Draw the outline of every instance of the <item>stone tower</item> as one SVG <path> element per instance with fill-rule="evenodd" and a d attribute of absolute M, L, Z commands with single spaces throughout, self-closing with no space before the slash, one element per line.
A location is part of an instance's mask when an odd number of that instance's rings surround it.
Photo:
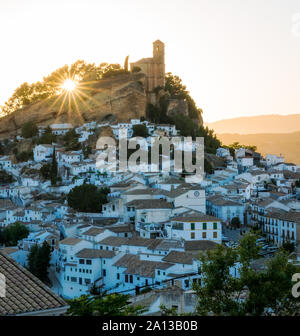
<path fill-rule="evenodd" d="M 153 44 L 153 54 L 154 72 L 154 76 L 153 81 L 154 79 L 153 88 L 160 86 L 164 87 L 165 83 L 165 47 L 164 43 L 159 40 L 156 40 Z"/>
<path fill-rule="evenodd" d="M 134 63 L 131 63 L 131 71 L 135 67 L 139 67 L 146 76 L 146 90 L 148 97 L 152 96 L 153 89 L 159 86 L 164 87 L 165 83 L 165 47 L 164 43 L 157 39 L 153 44 L 153 57 L 149 58 L 144 58 Z"/>

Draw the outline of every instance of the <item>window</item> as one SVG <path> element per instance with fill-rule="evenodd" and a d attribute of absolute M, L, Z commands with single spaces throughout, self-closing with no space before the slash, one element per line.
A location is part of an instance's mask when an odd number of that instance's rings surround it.
<path fill-rule="evenodd" d="M 191 239 L 195 239 L 195 232 L 191 232 Z"/>
<path fill-rule="evenodd" d="M 84 259 L 79 259 L 79 264 L 84 264 Z"/>
<path fill-rule="evenodd" d="M 85 279 L 85 284 L 87 285 L 91 283 L 91 280 L 89 279 Z"/>
<path fill-rule="evenodd" d="M 195 230 L 195 223 L 191 223 L 191 230 Z"/>
<path fill-rule="evenodd" d="M 71 282 L 77 282 L 77 278 L 75 277 L 71 277 Z"/>
<path fill-rule="evenodd" d="M 157 274 L 160 275 L 160 270 L 159 271 L 158 269 Z"/>
<path fill-rule="evenodd" d="M 217 230 L 217 223 L 213 223 L 213 229 L 216 230 Z"/>
<path fill-rule="evenodd" d="M 206 237 L 206 232 L 203 232 L 202 234 L 202 238 L 205 239 Z"/>
<path fill-rule="evenodd" d="M 189 287 L 189 280 L 184 280 L 184 284 L 186 288 Z"/>
<path fill-rule="evenodd" d="M 107 261 L 103 260 L 103 264 L 107 263 L 105 262 Z"/>
<path fill-rule="evenodd" d="M 92 261 L 90 260 L 86 260 L 86 264 L 89 265 L 93 264 L 92 263 Z"/>
<path fill-rule="evenodd" d="M 126 273 L 125 278 L 125 282 L 128 283 L 128 275 Z"/>
<path fill-rule="evenodd" d="M 217 238 L 217 232 L 213 232 L 213 238 Z"/>
<path fill-rule="evenodd" d="M 107 270 L 103 269 L 103 274 L 104 278 L 106 275 L 106 271 Z"/>
<path fill-rule="evenodd" d="M 129 278 L 130 278 L 130 283 L 133 283 L 133 276 L 131 274 Z"/>
<path fill-rule="evenodd" d="M 117 274 L 117 280 L 121 279 L 120 278 L 120 274 L 118 272 Z"/>
<path fill-rule="evenodd" d="M 207 223 L 203 223 L 203 230 L 206 230 L 207 228 Z"/>

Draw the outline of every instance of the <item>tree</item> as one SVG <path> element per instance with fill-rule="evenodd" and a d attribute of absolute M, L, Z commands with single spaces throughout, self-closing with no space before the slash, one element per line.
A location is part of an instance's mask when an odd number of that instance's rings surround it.
<path fill-rule="evenodd" d="M 149 136 L 147 128 L 145 124 L 136 124 L 138 125 L 133 125 L 133 137 L 143 137 L 145 138 Z"/>
<path fill-rule="evenodd" d="M 287 241 L 288 242 L 284 242 L 282 245 L 282 249 L 289 253 L 289 254 L 294 252 L 295 251 L 295 247 L 294 243 Z"/>
<path fill-rule="evenodd" d="M 68 150 L 78 150 L 80 147 L 80 143 L 78 142 L 79 134 L 77 134 L 74 128 L 72 128 L 65 134 L 63 138 L 64 144 L 64 145 L 67 149 Z"/>
<path fill-rule="evenodd" d="M 57 181 L 58 177 L 58 168 L 56 158 L 55 146 L 53 152 L 52 156 L 52 160 L 50 172 L 51 185 L 55 185 Z"/>
<path fill-rule="evenodd" d="M 48 276 L 48 269 L 50 265 L 51 251 L 51 249 L 49 245 L 45 240 L 43 244 L 40 248 L 38 245 L 33 245 L 28 256 L 28 266 L 29 270 L 33 275 L 37 276 L 40 280 L 44 282 L 48 282 L 49 281 Z"/>
<path fill-rule="evenodd" d="M 12 175 L 8 173 L 4 170 L 0 170 L 0 184 L 8 184 L 14 182 L 15 180 Z"/>
<path fill-rule="evenodd" d="M 33 159 L 33 151 L 23 151 L 21 152 L 16 154 L 16 158 L 18 162 L 23 162 Z"/>
<path fill-rule="evenodd" d="M 5 228 L 0 230 L 1 234 L 0 235 L 1 236 L 0 241 L 1 243 L 6 245 L 7 246 L 16 246 L 19 240 L 23 240 L 22 239 L 27 237 L 29 233 L 29 232 L 28 228 L 24 225 L 18 222 L 15 222 L 17 223 L 12 224 Z"/>
<path fill-rule="evenodd" d="M 40 174 L 45 180 L 49 180 L 51 177 L 51 164 L 49 163 L 47 163 L 43 165 L 40 170 Z"/>
<path fill-rule="evenodd" d="M 82 295 L 81 297 L 70 300 L 66 300 L 70 307 L 67 312 L 67 315 L 76 316 L 137 316 L 146 310 L 143 307 L 139 306 L 134 307 L 129 305 L 129 301 L 130 295 L 115 294 L 111 294 L 107 295 L 105 293 L 96 296 L 86 295 Z"/>
<path fill-rule="evenodd" d="M 74 187 L 69 193 L 67 197 L 68 202 L 69 206 L 78 211 L 83 212 L 101 212 L 103 203 L 104 205 L 107 201 L 107 195 L 110 189 L 106 188 L 98 189 L 97 187 L 91 184 L 82 184 L 84 185 Z"/>
<path fill-rule="evenodd" d="M 52 144 L 56 139 L 56 135 L 52 133 L 52 130 L 50 126 L 47 126 L 44 132 L 40 138 L 39 137 L 38 143 L 41 144 Z"/>
<path fill-rule="evenodd" d="M 300 302 L 292 296 L 292 288 L 294 284 L 292 281 L 292 275 L 299 272 L 299 267 L 288 262 L 288 256 L 284 253 L 278 253 L 266 263 L 266 268 L 262 271 L 257 271 L 250 266 L 252 262 L 258 258 L 259 247 L 256 246 L 256 236 L 249 232 L 241 241 L 237 249 L 228 248 L 221 245 L 216 249 L 207 251 L 207 253 L 200 256 L 200 263 L 199 274 L 201 274 L 201 285 L 193 285 L 196 291 L 197 299 L 196 314 L 201 315 L 243 316 L 278 315 L 300 315 Z M 234 266 L 238 268 L 239 277 L 234 276 L 232 271 Z"/>
<path fill-rule="evenodd" d="M 236 228 L 240 228 L 241 223 L 239 217 L 233 217 L 231 220 L 231 225 Z"/>
<path fill-rule="evenodd" d="M 36 135 L 38 134 L 38 129 L 36 125 L 32 122 L 28 121 L 30 122 L 27 122 L 22 126 L 21 131 L 22 137 L 27 138 L 31 138 Z"/>

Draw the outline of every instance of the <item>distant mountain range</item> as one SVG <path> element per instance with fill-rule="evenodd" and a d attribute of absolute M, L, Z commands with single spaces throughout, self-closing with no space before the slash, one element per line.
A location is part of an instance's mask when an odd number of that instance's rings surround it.
<path fill-rule="evenodd" d="M 217 134 L 228 133 L 248 134 L 267 133 L 288 133 L 300 131 L 300 114 L 292 114 L 288 115 L 265 115 L 246 117 L 242 117 L 230 119 L 226 119 L 210 123 L 204 124 L 210 128 L 214 129 Z"/>
<path fill-rule="evenodd" d="M 300 130 L 299 132 L 289 133 L 265 134 L 266 133 L 250 134 L 217 134 L 218 138 L 222 141 L 223 144 L 228 145 L 234 142 L 238 142 L 244 145 L 256 145 L 258 152 L 264 155 L 268 153 L 271 154 L 282 154 L 286 158 L 286 162 L 291 162 L 296 163 L 300 165 Z"/>
<path fill-rule="evenodd" d="M 220 140 L 226 145 L 232 144 L 234 141 L 244 145 L 256 145 L 258 152 L 264 155 L 268 153 L 277 155 L 281 154 L 286 158 L 286 162 L 292 162 L 300 164 L 300 114 L 293 114 L 289 115 L 264 115 L 249 117 L 244 117 L 222 120 L 211 123 L 206 123 L 205 125 L 214 130 Z"/>

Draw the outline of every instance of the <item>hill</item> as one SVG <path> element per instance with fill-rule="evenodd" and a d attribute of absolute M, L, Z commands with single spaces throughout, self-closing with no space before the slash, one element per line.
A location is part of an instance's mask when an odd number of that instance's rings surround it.
<path fill-rule="evenodd" d="M 69 97 L 54 97 L 30 104 L 0 119 L 0 137 L 4 138 L 12 135 L 16 135 L 24 123 L 29 121 L 39 125 L 46 126 L 53 123 L 60 123 L 69 122 L 75 125 L 94 120 L 98 121 L 109 120 L 128 121 L 133 118 L 139 118 L 145 115 L 147 103 L 147 97 L 144 89 L 145 75 L 141 73 L 127 73 L 91 82 L 88 86 L 86 86 L 81 97 L 74 95 L 70 98 L 71 103 L 69 103 Z"/>
<path fill-rule="evenodd" d="M 228 145 L 234 142 L 238 142 L 244 145 L 256 145 L 258 151 L 264 155 L 268 153 L 271 154 L 275 154 L 279 155 L 280 153 L 286 158 L 286 162 L 291 162 L 295 163 L 300 164 L 300 132 L 294 132 L 292 133 L 281 133 L 267 134 L 263 133 L 255 134 L 217 134 L 218 138 L 222 141 L 223 144 Z"/>
<path fill-rule="evenodd" d="M 222 120 L 215 122 L 209 123 L 205 123 L 208 127 L 213 129 L 217 134 L 226 133 L 251 134 L 264 133 L 262 134 L 271 133 L 288 133 L 300 131 L 300 114 L 291 114 L 289 115 L 264 115 L 249 117 L 242 117 Z"/>

